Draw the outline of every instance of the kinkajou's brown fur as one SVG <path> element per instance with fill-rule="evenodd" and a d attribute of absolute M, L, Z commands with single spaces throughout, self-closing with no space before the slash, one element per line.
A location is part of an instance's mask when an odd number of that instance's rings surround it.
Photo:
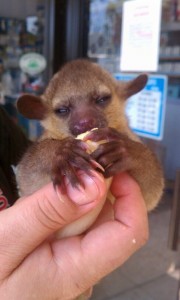
<path fill-rule="evenodd" d="M 17 105 L 19 111 L 28 118 L 41 120 L 41 123 L 44 128 L 44 132 L 38 141 L 33 144 L 26 153 L 18 166 L 17 179 L 21 195 L 30 194 L 51 180 L 60 184 L 63 173 L 70 177 L 72 184 L 77 184 L 77 179 L 72 170 L 79 168 L 88 169 L 91 165 L 88 158 L 82 157 L 82 146 L 74 138 L 79 134 L 95 127 L 99 129 L 91 138 L 96 140 L 107 139 L 112 146 L 112 141 L 116 141 L 110 150 L 107 144 L 94 158 L 102 164 L 105 169 L 105 176 L 108 177 L 118 172 L 127 170 L 136 180 L 140 185 L 148 210 L 154 209 L 162 195 L 163 185 L 163 177 L 161 168 L 155 156 L 146 146 L 141 143 L 139 139 L 129 128 L 124 111 L 125 107 L 126 99 L 143 89 L 147 81 L 147 76 L 143 74 L 133 80 L 126 83 L 117 81 L 106 71 L 96 64 L 86 60 L 75 60 L 67 64 L 57 73 L 53 77 L 44 93 L 41 97 L 30 95 L 24 95 L 18 100 Z M 114 150 L 114 167 L 108 168 L 109 161 L 108 152 L 113 153 Z"/>

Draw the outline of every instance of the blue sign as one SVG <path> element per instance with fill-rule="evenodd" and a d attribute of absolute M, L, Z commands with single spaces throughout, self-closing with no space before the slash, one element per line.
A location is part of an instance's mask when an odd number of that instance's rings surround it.
<path fill-rule="evenodd" d="M 136 94 L 129 98 L 127 104 L 126 108 L 126 112 L 129 122 L 129 124 L 132 130 L 139 135 L 144 137 L 153 139 L 158 140 L 162 140 L 163 136 L 165 111 L 167 91 L 167 76 L 161 75 L 149 75 L 148 81 L 144 89 L 140 92 Z M 115 78 L 118 80 L 122 80 L 126 81 L 131 80 L 137 76 L 137 74 L 114 74 Z"/>

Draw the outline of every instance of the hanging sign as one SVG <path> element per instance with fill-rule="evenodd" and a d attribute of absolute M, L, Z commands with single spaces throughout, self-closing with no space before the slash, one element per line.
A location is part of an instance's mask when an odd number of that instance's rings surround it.
<path fill-rule="evenodd" d="M 136 94 L 129 98 L 127 104 L 126 108 L 126 112 L 129 122 L 130 128 L 140 136 L 157 140 L 162 140 L 163 136 L 164 124 L 164 120 L 166 103 L 167 85 L 167 77 L 162 75 L 153 76 L 155 75 L 150 75 L 147 83 L 144 89 L 140 92 Z M 130 80 L 138 76 L 134 74 L 115 74 L 115 78 L 118 80 Z"/>
<path fill-rule="evenodd" d="M 133 0 L 131 1 L 127 1 L 123 3 L 122 35 L 120 67 L 121 71 L 157 71 L 158 69 L 159 46 L 160 38 L 161 12 L 162 8 L 162 0 Z"/>
<path fill-rule="evenodd" d="M 41 54 L 32 52 L 33 53 L 28 53 L 22 56 L 19 63 L 20 65 L 21 70 L 31 76 L 37 75 L 44 71 L 47 65 L 47 63 L 45 57 L 42 55 Z"/>

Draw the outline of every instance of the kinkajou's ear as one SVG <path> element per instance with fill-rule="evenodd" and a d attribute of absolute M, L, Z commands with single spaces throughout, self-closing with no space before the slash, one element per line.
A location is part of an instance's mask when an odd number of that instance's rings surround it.
<path fill-rule="evenodd" d="M 42 120 L 45 118 L 47 112 L 47 108 L 45 104 L 42 101 L 41 97 L 29 94 L 25 94 L 19 97 L 21 98 L 18 99 L 16 104 L 17 106 L 18 111 L 24 116 L 29 119 L 33 119 Z"/>
<path fill-rule="evenodd" d="M 140 74 L 139 76 L 134 79 L 127 82 L 120 82 L 119 85 L 119 89 L 118 91 L 121 96 L 126 99 L 141 91 L 145 86 L 148 80 L 148 78 L 147 74 Z"/>

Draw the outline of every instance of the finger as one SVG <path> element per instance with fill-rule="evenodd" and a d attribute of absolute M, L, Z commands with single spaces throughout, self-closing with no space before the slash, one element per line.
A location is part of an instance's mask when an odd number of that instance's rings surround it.
<path fill-rule="evenodd" d="M 65 225 L 77 219 L 86 213 L 98 204 L 103 199 L 106 189 L 103 177 L 94 171 L 94 176 L 90 177 L 83 173 L 79 174 L 84 185 L 84 189 L 74 189 L 70 184 L 66 186 L 67 195 L 61 194 L 61 186 L 55 191 L 52 184 L 49 184 L 32 195 L 19 202 L 12 207 L 0 213 L 0 262 L 2 274 L 10 272 L 31 252 L 51 234 Z"/>
<path fill-rule="evenodd" d="M 88 147 L 87 144 L 82 140 L 76 139 L 74 140 L 75 148 L 82 149 L 84 151 L 86 151 Z"/>
<path fill-rule="evenodd" d="M 92 164 L 90 160 L 89 162 L 85 160 L 81 157 L 75 157 L 73 161 L 71 162 L 73 166 L 75 166 L 77 168 L 82 170 L 86 173 L 90 175 L 91 170 L 93 170 Z M 91 159 L 92 161 L 92 158 Z"/>
<path fill-rule="evenodd" d="M 107 141 L 107 131 L 104 127 L 104 129 L 96 129 L 89 132 L 83 139 L 83 141 L 91 140 L 97 142 L 101 140 L 102 140 L 106 139 Z"/>
<path fill-rule="evenodd" d="M 95 168 L 93 168 L 93 164 L 91 163 L 89 163 L 82 158 L 80 157 L 77 157 L 71 162 L 72 166 L 73 170 L 74 168 L 74 173 L 68 174 L 71 175 L 73 176 L 71 177 L 75 177 L 76 181 L 71 181 L 71 180 L 70 176 L 67 176 L 67 177 L 71 183 L 73 187 L 79 188 L 77 187 L 82 186 L 83 188 L 83 183 L 78 175 L 78 170 L 80 170 L 87 174 L 89 176 L 91 176 L 92 172 Z"/>
<path fill-rule="evenodd" d="M 113 142 L 111 143 L 104 143 L 100 145 L 99 146 L 92 154 L 92 156 L 94 159 L 99 161 L 101 158 L 102 157 L 108 154 L 111 160 L 112 161 L 113 161 L 117 158 L 115 157 L 119 157 L 119 155 L 124 154 L 126 150 L 124 146 L 119 143 L 121 142 Z"/>
<path fill-rule="evenodd" d="M 100 140 L 104 139 L 104 133 L 102 129 L 95 129 L 89 132 L 89 133 L 84 136 L 83 141 L 85 141 L 85 142 L 89 140 L 96 142 L 100 141 Z"/>
<path fill-rule="evenodd" d="M 131 164 L 131 160 L 130 158 L 126 158 L 126 160 L 118 160 L 113 162 L 113 164 L 111 164 L 105 168 L 105 172 L 104 174 L 105 178 L 108 178 L 113 176 L 121 172 L 124 172 L 128 170 L 128 166 L 129 166 L 133 165 Z"/>
<path fill-rule="evenodd" d="M 111 221 L 103 224 L 99 227 L 94 229 L 94 232 L 90 232 L 84 239 L 84 248 L 88 253 L 88 258 L 92 266 L 95 262 L 98 261 L 99 276 L 104 276 L 122 264 L 138 249 L 147 241 L 148 235 L 148 223 L 146 207 L 139 186 L 128 174 L 124 173 L 115 176 L 110 190 L 116 199 L 114 207 L 114 214 L 115 222 Z M 93 243 L 96 245 L 94 250 Z"/>
<path fill-rule="evenodd" d="M 68 180 L 72 186 L 77 188 L 81 183 L 80 184 L 80 179 L 79 179 L 77 170 L 76 170 L 71 162 L 71 161 L 66 162 L 68 161 L 64 162 L 64 165 L 61 166 L 63 167 L 59 167 L 59 171 L 60 171 L 62 176 L 65 182 L 65 179 L 69 179 Z"/>
<path fill-rule="evenodd" d="M 80 183 L 77 173 L 77 169 L 76 171 L 75 169 L 72 165 L 71 167 L 71 164 L 68 164 L 68 167 L 64 173 L 65 177 L 64 175 L 64 179 L 67 178 L 72 186 L 72 187 L 77 188 L 78 188 L 79 185 L 81 185 L 81 181 Z"/>
<path fill-rule="evenodd" d="M 63 185 L 63 178 L 66 174 L 69 167 L 69 165 L 67 161 L 66 160 L 62 160 L 61 156 L 60 158 L 59 156 L 57 159 L 56 165 L 55 163 L 53 169 L 52 167 L 51 175 L 51 179 L 53 182 L 54 186 L 59 185 Z"/>
<path fill-rule="evenodd" d="M 77 171 L 69 162 L 65 161 L 63 161 L 60 166 L 58 165 L 56 165 L 54 169 L 52 171 L 51 179 L 53 183 L 55 190 L 57 185 L 61 186 L 61 191 L 64 195 L 66 192 L 65 178 L 68 178 L 72 186 L 78 188 L 79 185 L 82 185 L 78 178 Z"/>
<path fill-rule="evenodd" d="M 104 143 L 99 145 L 97 149 L 93 152 L 92 152 L 91 156 L 96 160 L 103 154 L 105 154 L 107 152 L 114 150 L 114 147 L 110 147 L 112 146 L 108 143 L 110 142 L 106 143 Z"/>
<path fill-rule="evenodd" d="M 106 152 L 111 152 L 119 146 L 118 148 L 120 148 L 120 142 L 118 141 L 113 141 L 111 142 L 107 142 L 99 145 L 98 148 L 90 155 L 92 156 L 96 159 L 99 156 Z"/>
<path fill-rule="evenodd" d="M 106 127 L 108 128 L 98 129 L 91 131 L 88 135 L 87 134 L 83 140 L 85 141 L 90 140 L 97 141 L 104 140 L 111 141 L 116 140 L 124 136 L 125 135 L 123 135 L 113 128 L 110 128 Z"/>
<path fill-rule="evenodd" d="M 80 241 L 76 241 L 76 248 L 71 247 L 71 251 L 65 252 L 65 249 L 68 249 L 72 241 L 71 239 L 58 243 L 54 244 L 54 251 L 57 262 L 59 258 L 65 269 L 64 263 L 66 266 L 71 263 L 71 270 L 77 280 L 79 286 L 83 286 L 85 289 L 94 284 L 103 277 L 121 265 L 136 251 L 145 243 L 148 237 L 148 226 L 146 209 L 140 189 L 134 180 L 128 174 L 121 174 L 116 177 L 112 184 L 112 191 L 116 198 L 117 199 L 114 207 L 115 221 L 108 221 L 93 229 L 84 236 Z M 72 265 L 72 261 L 81 261 L 78 265 L 78 269 Z M 61 257 L 57 256 L 61 253 Z M 62 253 L 66 253 L 63 257 Z"/>
<path fill-rule="evenodd" d="M 74 149 L 73 152 L 74 152 L 76 156 L 83 157 L 85 160 L 90 161 L 91 160 L 91 156 L 86 152 L 80 149 Z"/>
<path fill-rule="evenodd" d="M 106 201 L 98 217 L 94 223 L 89 230 L 89 231 L 106 222 L 112 220 L 114 220 L 114 211 L 113 206 L 110 201 Z"/>
<path fill-rule="evenodd" d="M 106 153 L 106 154 L 101 156 L 100 158 L 99 156 L 98 162 L 102 165 L 106 172 L 106 168 L 109 168 L 107 167 L 113 164 L 115 164 L 120 161 L 121 161 L 121 155 L 120 151 L 116 150 L 118 151 L 114 151 L 113 153 Z"/>

